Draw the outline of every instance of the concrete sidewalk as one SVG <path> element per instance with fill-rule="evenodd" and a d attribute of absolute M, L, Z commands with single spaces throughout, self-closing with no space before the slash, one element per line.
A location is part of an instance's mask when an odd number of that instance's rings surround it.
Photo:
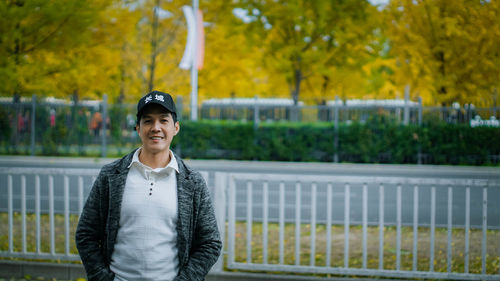
<path fill-rule="evenodd" d="M 32 281 L 38 278 L 44 278 L 41 280 L 75 280 L 79 278 L 85 278 L 85 272 L 81 264 L 69 264 L 65 263 L 61 264 L 42 262 L 12 261 L 7 260 L 0 260 L 0 281 L 7 280 L 24 280 L 28 275 Z M 357 278 L 335 277 L 318 277 L 295 275 L 255 273 L 243 272 L 212 272 L 207 276 L 206 281 L 283 281 L 287 280 L 294 281 L 366 281 L 382 280 L 379 278 L 375 279 L 371 278 Z M 404 281 L 402 280 L 390 279 L 390 281 Z M 408 278 L 403 280 L 410 281 Z"/>
<path fill-rule="evenodd" d="M 461 178 L 465 177 L 471 179 L 481 178 L 482 179 L 500 179 L 500 167 L 476 166 L 421 165 L 404 164 L 400 165 L 396 164 L 363 164 L 341 163 L 313 162 L 295 162 L 261 161 L 217 160 L 203 160 L 183 159 L 189 165 L 198 170 L 228 172 L 278 173 L 285 173 L 296 174 L 298 173 L 309 174 L 342 175 L 362 175 L 420 177 Z M 99 169 L 104 165 L 118 159 L 116 158 L 63 157 L 39 156 L 22 156 L 0 155 L 0 167 L 41 167 L 92 168 Z"/>

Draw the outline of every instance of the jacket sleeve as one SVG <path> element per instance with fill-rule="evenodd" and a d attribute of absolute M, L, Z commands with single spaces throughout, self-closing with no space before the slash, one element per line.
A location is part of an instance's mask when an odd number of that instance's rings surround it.
<path fill-rule="evenodd" d="M 89 281 L 94 280 L 98 281 L 113 280 L 114 275 L 109 268 L 104 254 L 106 250 L 105 247 L 106 236 L 107 200 L 102 200 L 103 196 L 107 196 L 104 191 L 105 177 L 101 171 L 92 188 L 83 209 L 77 226 L 75 238 L 76 245 L 86 271 L 87 277 Z"/>
<path fill-rule="evenodd" d="M 194 232 L 191 238 L 191 246 L 189 258 L 187 262 L 184 266 L 180 265 L 180 272 L 174 281 L 181 281 L 203 280 L 213 265 L 217 260 L 220 254 L 222 246 L 214 210 L 208 189 L 202 177 L 198 173 L 197 182 L 199 188 L 196 195 L 198 200 L 194 200 L 195 206 L 193 206 L 194 214 Z"/>

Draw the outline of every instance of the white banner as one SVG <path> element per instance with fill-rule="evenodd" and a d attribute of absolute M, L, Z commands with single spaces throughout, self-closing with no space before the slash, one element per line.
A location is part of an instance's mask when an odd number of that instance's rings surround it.
<path fill-rule="evenodd" d="M 192 7 L 186 5 L 182 7 L 187 23 L 188 33 L 186 45 L 182 60 L 178 66 L 182 69 L 190 69 L 192 65 L 195 48 L 196 40 L 196 24 L 194 15 Z"/>

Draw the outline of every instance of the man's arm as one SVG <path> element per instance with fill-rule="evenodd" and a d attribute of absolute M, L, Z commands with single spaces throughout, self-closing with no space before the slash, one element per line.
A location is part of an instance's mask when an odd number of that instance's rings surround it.
<path fill-rule="evenodd" d="M 193 206 L 196 211 L 197 209 L 197 217 L 194 228 L 194 232 L 192 236 L 191 246 L 189 259 L 186 265 L 181 267 L 179 274 L 173 281 L 182 281 L 203 280 L 210 269 L 217 260 L 220 254 L 222 244 L 219 233 L 213 207 L 208 190 L 204 181 L 200 175 L 200 183 L 201 187 L 198 191 L 200 196 L 199 199 L 198 206 Z"/>
<path fill-rule="evenodd" d="M 106 216 L 103 211 L 107 212 L 107 206 L 101 206 L 101 189 L 104 182 L 104 178 L 101 173 L 95 181 L 81 214 L 76 231 L 75 240 L 77 248 L 86 271 L 88 280 L 104 281 L 114 279 L 114 275 L 110 270 L 105 260 L 104 253 L 105 249 L 103 247 L 106 238 L 105 233 Z"/>

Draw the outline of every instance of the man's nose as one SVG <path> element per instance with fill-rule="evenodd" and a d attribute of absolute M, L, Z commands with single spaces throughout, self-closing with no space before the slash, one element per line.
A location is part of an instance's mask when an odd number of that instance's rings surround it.
<path fill-rule="evenodd" d="M 153 122 L 153 125 L 151 129 L 154 131 L 159 131 L 160 129 L 160 122 L 157 120 Z"/>

